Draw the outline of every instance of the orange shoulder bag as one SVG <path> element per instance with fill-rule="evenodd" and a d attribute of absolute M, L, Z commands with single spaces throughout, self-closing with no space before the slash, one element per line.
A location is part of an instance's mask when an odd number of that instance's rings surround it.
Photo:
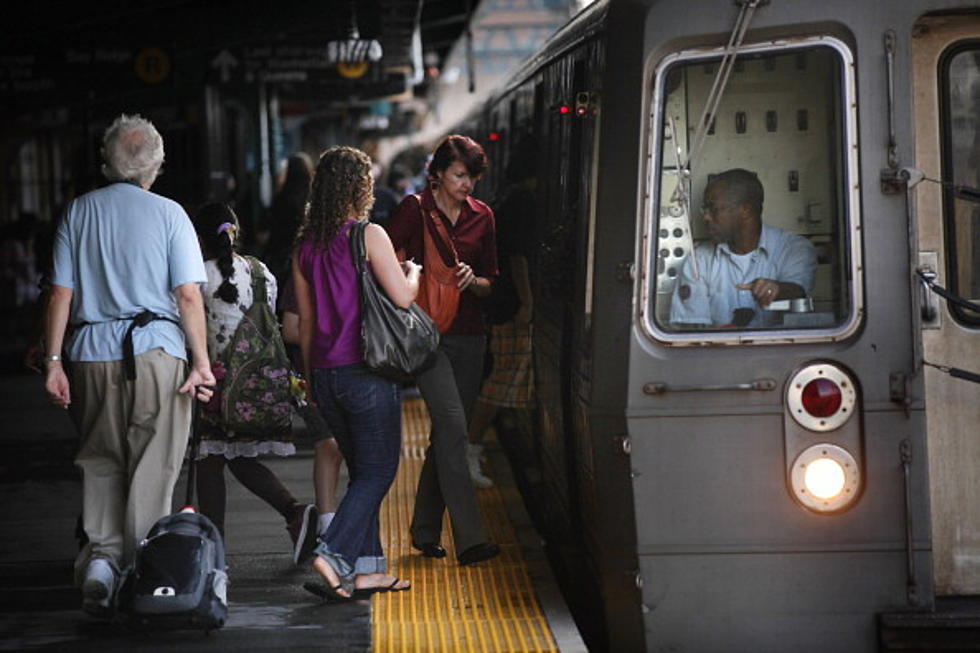
<path fill-rule="evenodd" d="M 460 297 L 460 291 L 457 286 L 456 267 L 446 266 L 426 222 L 430 221 L 449 250 L 452 254 L 454 263 L 458 263 L 458 256 L 444 224 L 437 211 L 432 211 L 427 215 L 422 206 L 420 198 L 416 195 L 422 219 L 423 241 L 423 269 L 419 283 L 419 290 L 416 302 L 432 319 L 440 333 L 445 333 L 450 327 L 457 314 Z"/>

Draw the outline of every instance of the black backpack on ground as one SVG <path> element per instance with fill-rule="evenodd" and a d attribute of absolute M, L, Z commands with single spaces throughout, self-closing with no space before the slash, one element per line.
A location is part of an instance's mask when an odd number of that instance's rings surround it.
<path fill-rule="evenodd" d="M 142 630 L 165 630 L 202 629 L 207 632 L 224 626 L 228 611 L 225 551 L 222 536 L 210 519 L 194 510 L 195 464 L 199 442 L 195 427 L 196 419 L 192 418 L 192 442 L 187 484 L 186 508 L 158 520 L 137 547 L 133 564 L 127 571 L 117 598 L 118 612 L 129 626 Z"/>
<path fill-rule="evenodd" d="M 206 516 L 190 511 L 182 511 L 159 519 L 138 547 L 133 565 L 127 574 L 119 594 L 119 610 L 128 624 L 139 629 L 154 630 L 202 629 L 208 631 L 222 627 L 227 617 L 227 577 L 223 541 L 216 527 Z"/>

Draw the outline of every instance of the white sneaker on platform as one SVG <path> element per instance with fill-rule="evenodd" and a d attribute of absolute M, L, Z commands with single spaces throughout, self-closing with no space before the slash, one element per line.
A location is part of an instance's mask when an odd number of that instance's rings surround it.
<path fill-rule="evenodd" d="M 114 590 L 116 578 L 116 572 L 110 561 L 102 557 L 95 557 L 90 560 L 86 569 L 82 590 L 83 598 L 90 600 L 100 600 L 109 598 Z"/>
<path fill-rule="evenodd" d="M 483 446 L 478 444 L 467 443 L 467 458 L 468 468 L 473 482 L 476 487 L 484 489 L 493 486 L 493 481 L 481 471 L 481 459 L 483 455 Z"/>
<path fill-rule="evenodd" d="M 115 589 L 117 577 L 115 568 L 108 559 L 99 557 L 91 559 L 86 569 L 85 576 L 82 586 L 82 610 L 91 615 L 104 618 L 111 616 L 112 608 L 112 596 Z"/>

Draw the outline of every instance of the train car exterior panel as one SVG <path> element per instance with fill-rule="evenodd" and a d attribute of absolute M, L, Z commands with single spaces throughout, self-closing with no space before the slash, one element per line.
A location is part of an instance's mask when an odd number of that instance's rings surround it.
<path fill-rule="evenodd" d="M 842 552 L 836 553 L 796 553 L 708 555 L 679 555 L 644 557 L 642 566 L 645 602 L 649 601 L 645 627 L 648 651 L 680 653 L 728 653 L 732 651 L 751 651 L 755 653 L 826 653 L 830 651 L 877 651 L 875 621 L 866 614 L 867 605 L 891 605 L 895 592 L 882 591 L 879 587 L 904 588 L 904 554 L 898 551 L 875 553 Z M 928 555 L 922 554 L 916 560 L 921 567 L 928 564 Z M 859 582 L 863 577 L 879 580 L 881 585 Z M 699 606 L 693 615 L 692 606 Z"/>
<path fill-rule="evenodd" d="M 953 122 L 911 83 L 941 88 L 942 55 L 958 39 L 980 39 L 976 3 L 936 0 L 877 2 L 707 1 L 600 0 L 561 30 L 490 102 L 479 129 L 532 130 L 539 140 L 532 273 L 535 308 L 536 417 L 512 435 L 540 474 L 542 522 L 582 605 L 590 645 L 597 650 L 745 651 L 869 651 L 877 648 L 876 618 L 884 612 L 933 610 L 935 596 L 973 586 L 974 535 L 954 530 L 957 516 L 977 513 L 970 482 L 947 477 L 970 475 L 970 459 L 975 389 L 922 373 L 921 340 L 937 340 L 930 356 L 978 359 L 976 325 L 944 313 L 941 330 L 922 335 L 918 284 L 912 284 L 920 238 L 941 255 L 946 243 L 939 225 L 951 195 L 922 190 L 917 235 L 912 187 L 901 182 L 921 152 L 932 176 L 944 164 L 940 125 Z M 716 240 L 705 216 L 723 211 L 707 193 L 713 175 L 730 168 L 747 168 L 765 189 L 761 222 L 809 242 L 812 280 L 780 306 L 735 311 L 729 320 L 685 321 L 684 276 L 695 252 Z M 827 463 L 835 470 L 835 495 L 810 482 Z M 830 413 L 813 401 L 813 387 L 836 392 Z M 969 208 L 957 199 L 958 228 L 972 238 Z M 957 274 L 969 284 L 969 248 L 960 244 Z M 519 157 L 511 139 L 504 138 L 498 156 Z M 914 43 L 931 30 L 943 31 L 929 47 Z M 933 547 L 944 556 L 942 573 L 933 574 Z M 959 129 L 977 114 L 959 107 Z M 582 115 L 564 116 L 556 109 L 582 106 Z"/>
<path fill-rule="evenodd" d="M 980 594 L 980 511 L 962 511 L 961 506 L 980 494 L 980 441 L 975 437 L 980 418 L 980 387 L 953 379 L 934 368 L 925 368 L 925 398 L 927 405 L 949 405 L 951 410 L 929 411 L 927 423 L 930 448 L 930 478 L 933 501 L 934 562 L 937 592 L 944 595 Z M 947 117 L 961 120 L 975 134 L 972 140 L 962 131 L 955 133 L 946 124 L 943 113 L 951 114 L 950 55 L 961 57 L 980 50 L 980 16 L 938 16 L 919 21 L 912 42 L 913 71 L 914 75 L 916 167 L 931 177 L 948 167 L 952 159 L 950 150 L 963 147 L 967 158 L 975 158 L 977 118 L 969 113 L 969 94 L 962 94 L 961 115 Z M 933 264 L 944 284 L 949 278 L 950 261 L 944 245 L 952 236 L 944 224 L 944 209 L 954 212 L 955 204 L 938 184 L 927 183 L 917 186 L 915 207 L 920 258 Z M 923 358 L 932 362 L 977 361 L 978 321 L 965 321 L 946 307 L 936 304 L 937 315 L 922 331 Z M 947 169 L 942 176 L 964 179 Z M 965 217 L 972 213 L 968 207 L 959 207 Z M 974 279 L 979 265 L 973 260 Z M 921 304 L 923 297 L 915 296 L 914 301 Z"/>
<path fill-rule="evenodd" d="M 632 426 L 644 436 L 632 438 L 633 458 L 648 461 L 634 481 L 637 505 L 644 507 L 637 520 L 639 555 L 672 554 L 693 551 L 717 553 L 816 550 L 905 550 L 904 479 L 900 453 L 901 441 L 908 439 L 913 451 L 912 484 L 916 514 L 928 515 L 928 481 L 924 438 L 913 435 L 922 432 L 921 416 L 910 421 L 888 412 L 868 415 L 865 426 L 869 435 L 864 453 L 864 495 L 855 507 L 840 515 L 818 515 L 804 509 L 794 500 L 783 471 L 782 416 L 746 415 L 678 418 L 660 416 Z M 914 542 L 918 548 L 928 549 L 928 520 L 915 522 Z M 904 582 L 898 589 L 904 593 Z"/>
<path fill-rule="evenodd" d="M 705 566 L 717 567 L 709 583 L 712 599 L 689 597 L 686 613 L 664 621 L 647 619 L 647 646 L 655 651 L 672 633 L 750 606 L 771 616 L 767 642 L 778 641 L 781 598 L 778 592 L 732 602 L 740 587 L 751 577 L 723 571 L 742 547 L 754 553 L 754 575 L 778 575 L 779 552 L 797 550 L 859 551 L 891 561 L 889 590 L 880 576 L 853 577 L 863 598 L 847 608 L 865 615 L 846 629 L 830 628 L 820 612 L 830 596 L 819 591 L 795 598 L 798 613 L 809 617 L 785 627 L 802 639 L 813 636 L 824 650 L 869 650 L 874 644 L 874 613 L 911 600 L 907 588 L 904 530 L 906 525 L 902 440 L 907 438 L 914 452 L 912 486 L 920 491 L 911 511 L 915 541 L 926 590 L 915 592 L 912 603 L 931 596 L 928 502 L 922 499 L 927 477 L 921 394 L 914 387 L 896 402 L 895 378 L 915 379 L 913 316 L 909 298 L 909 245 L 904 197 L 883 195 L 876 185 L 887 151 L 873 144 L 887 142 L 889 120 L 907 124 L 909 105 L 890 104 L 887 89 L 908 96 L 908 78 L 890 77 L 882 62 L 884 29 L 895 30 L 895 68 L 907 71 L 910 38 L 922 7 L 882 20 L 853 5 L 825 15 L 813 10 L 777 15 L 775 4 L 759 9 L 746 40 L 747 52 L 791 46 L 804 39 L 835 40 L 843 56 L 840 107 L 828 117 L 820 105 L 794 99 L 811 120 L 831 122 L 842 138 L 830 166 L 815 167 L 824 178 L 836 179 L 837 195 L 850 201 L 834 202 L 834 193 L 801 188 L 826 205 L 847 223 L 837 229 L 851 240 L 837 239 L 836 259 L 852 256 L 829 288 L 851 287 L 846 319 L 838 312 L 838 331 L 800 333 L 692 334 L 693 352 L 663 347 L 661 335 L 640 324 L 631 352 L 630 426 L 636 498 L 638 541 L 642 570 L 650 567 L 645 551 L 669 551 L 672 564 L 683 567 L 676 555 L 711 552 L 688 559 L 692 575 Z M 858 500 L 840 515 L 814 515 L 797 504 L 787 486 L 792 453 L 779 446 L 785 394 L 777 391 L 727 393 L 711 388 L 773 378 L 780 387 L 795 368 L 825 357 L 843 362 L 861 388 L 865 419 L 859 436 L 849 441 L 864 478 Z M 714 148 L 699 175 L 731 167 L 752 167 L 769 190 L 783 179 L 815 175 L 812 163 L 793 164 L 799 136 L 787 135 L 758 151 L 762 137 L 746 142 L 741 132 L 754 128 L 751 100 L 758 115 L 767 104 L 763 72 L 736 109 L 726 144 L 719 112 Z M 715 21 L 734 23 L 735 8 L 702 17 L 694 31 L 690 23 L 672 29 L 681 14 L 654 3 L 647 14 L 649 92 L 668 83 L 655 77 L 665 57 L 690 47 L 688 39 L 702 29 L 701 45 L 710 44 Z M 667 191 L 656 187 L 667 154 L 654 149 L 651 156 L 641 156 L 641 206 L 660 206 Z M 817 575 L 830 587 L 844 577 L 845 563 L 830 552 L 822 556 Z M 750 636 L 751 627 L 733 640 L 716 633 L 718 650 L 767 650 Z M 659 104 L 667 100 L 655 92 L 646 105 L 656 130 L 668 128 Z M 647 227 L 636 260 L 651 262 L 657 227 Z M 644 575 L 644 605 L 651 610 L 661 583 Z M 677 650 L 716 650 L 690 635 Z M 664 270 L 650 265 L 640 269 L 640 287 Z M 660 410 L 689 417 L 641 419 L 636 415 Z M 694 129 L 683 125 L 672 132 L 675 141 L 691 140 Z M 806 233 L 807 222 L 819 223 L 804 205 L 798 232 Z M 753 62 L 777 72 L 771 58 L 745 62 L 746 75 Z M 692 203 L 704 192 L 695 177 L 689 191 Z M 773 193 L 778 227 L 780 209 L 792 205 Z M 662 382 L 667 390 L 661 397 L 650 392 L 650 382 Z M 897 145 L 900 156 L 911 157 L 909 138 Z M 694 76 L 688 76 L 687 102 L 696 93 Z M 779 412 L 769 418 L 753 414 L 769 406 Z M 774 92 L 767 105 L 779 107 L 780 94 Z M 734 406 L 741 406 L 737 419 L 725 415 Z M 660 134 L 651 133 L 648 143 L 662 142 Z M 642 309 L 653 292 L 637 298 Z M 783 154 L 766 162 L 764 151 Z M 670 392 L 671 387 L 698 391 Z"/>

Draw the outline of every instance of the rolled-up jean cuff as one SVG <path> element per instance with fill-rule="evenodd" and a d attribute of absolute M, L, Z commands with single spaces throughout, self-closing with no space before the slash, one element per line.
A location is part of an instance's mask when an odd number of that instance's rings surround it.
<path fill-rule="evenodd" d="M 387 573 L 387 562 L 386 557 L 382 556 L 377 557 L 371 556 L 363 556 L 356 559 L 354 573 L 358 574 Z"/>
<path fill-rule="evenodd" d="M 321 539 L 314 550 L 315 555 L 321 557 L 331 565 L 341 579 L 350 580 L 358 572 L 346 561 L 338 554 L 331 552 L 324 542 Z"/>

